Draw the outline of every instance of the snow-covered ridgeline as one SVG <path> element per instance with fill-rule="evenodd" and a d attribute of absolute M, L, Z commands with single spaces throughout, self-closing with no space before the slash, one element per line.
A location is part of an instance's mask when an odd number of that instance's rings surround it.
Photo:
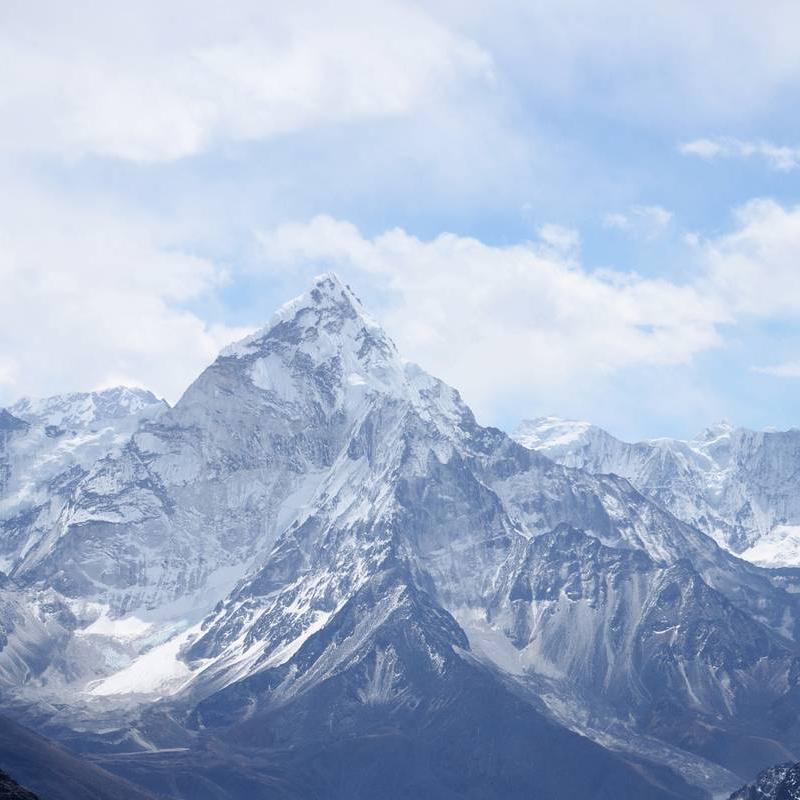
<path fill-rule="evenodd" d="M 766 566 L 800 566 L 800 549 L 797 542 L 797 528 L 800 524 L 800 430 L 776 431 L 755 431 L 735 427 L 725 422 L 709 427 L 691 441 L 662 438 L 633 443 L 621 441 L 597 426 L 550 417 L 524 421 L 513 435 L 517 441 L 563 464 L 601 474 L 613 473 L 625 478 L 676 516 L 701 529 L 723 546 L 741 557 Z"/>

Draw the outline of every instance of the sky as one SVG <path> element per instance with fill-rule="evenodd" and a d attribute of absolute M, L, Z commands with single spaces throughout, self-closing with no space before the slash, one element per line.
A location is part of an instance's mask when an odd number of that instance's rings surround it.
<path fill-rule="evenodd" d="M 314 275 L 332 269 L 350 284 L 407 357 L 458 388 L 481 422 L 512 430 L 521 419 L 549 414 L 592 421 L 627 439 L 692 435 L 721 418 L 751 428 L 800 426 L 800 47 L 800 5 L 793 2 L 523 2 L 302 2 L 176 0 L 78 3 L 5 0 L 0 13 L 0 402 L 126 384 L 146 387 L 173 403 L 223 346 L 264 324 L 278 305 L 305 290 Z"/>

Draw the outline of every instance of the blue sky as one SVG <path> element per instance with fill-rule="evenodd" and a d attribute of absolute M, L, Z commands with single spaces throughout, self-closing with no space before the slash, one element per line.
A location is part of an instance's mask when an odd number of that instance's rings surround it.
<path fill-rule="evenodd" d="M 590 419 L 625 437 L 688 436 L 721 417 L 751 427 L 800 425 L 795 400 L 800 384 L 800 135 L 797 130 L 800 56 L 794 40 L 800 17 L 796 3 L 694 3 L 652 4 L 565 2 L 310 4 L 145 2 L 134 6 L 88 2 L 73 10 L 53 2 L 5 3 L 0 11 L 0 70 L 15 79 L 0 85 L 0 279 L 0 401 L 127 382 L 145 385 L 172 401 L 223 345 L 266 321 L 276 306 L 304 289 L 314 273 L 334 268 L 352 285 L 410 358 L 459 387 L 482 421 L 512 428 L 521 417 L 552 414 Z"/>

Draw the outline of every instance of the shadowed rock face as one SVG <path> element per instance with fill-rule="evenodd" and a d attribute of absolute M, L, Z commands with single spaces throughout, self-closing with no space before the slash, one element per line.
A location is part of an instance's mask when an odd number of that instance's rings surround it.
<path fill-rule="evenodd" d="M 151 794 L 79 757 L 53 741 L 41 736 L 3 716 L 0 716 L 0 766 L 29 789 L 16 788 L 17 794 L 3 794 L 5 787 L 0 778 L 0 797 L 27 800 L 38 797 L 42 800 L 156 800 Z"/>
<path fill-rule="evenodd" d="M 755 781 L 732 794 L 729 800 L 800 800 L 800 765 L 788 763 L 769 768 L 760 773 Z"/>
<path fill-rule="evenodd" d="M 38 797 L 20 785 L 4 772 L 0 769 L 0 800 L 39 800 Z"/>
<path fill-rule="evenodd" d="M 0 509 L 10 509 L 1 542 L 9 576 L 0 586 L 0 691 L 36 710 L 32 719 L 111 770 L 174 798 L 324 797 L 631 798 L 701 797 L 704 790 L 731 790 L 764 763 L 774 763 L 799 746 L 798 596 L 774 585 L 770 573 L 740 561 L 620 478 L 563 466 L 478 423 L 456 391 L 404 361 L 347 286 L 327 274 L 253 336 L 225 350 L 171 409 L 141 400 L 110 420 L 99 420 L 81 405 L 55 421 L 39 416 L 10 433 L 5 451 L 10 479 Z M 67 418 L 82 427 L 52 431 Z"/>

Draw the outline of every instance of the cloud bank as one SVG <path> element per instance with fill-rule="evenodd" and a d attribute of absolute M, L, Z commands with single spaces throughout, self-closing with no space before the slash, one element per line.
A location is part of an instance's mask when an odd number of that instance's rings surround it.
<path fill-rule="evenodd" d="M 402 115 L 427 104 L 441 102 L 443 95 L 464 81 L 491 81 L 492 59 L 474 42 L 449 30 L 412 5 L 384 0 L 376 4 L 263 3 L 246 0 L 230 4 L 176 2 L 167 4 L 145 0 L 132 6 L 94 2 L 78 4 L 48 3 L 15 4 L 0 19 L 0 71 L 18 78 L 0 83 L 0 147 L 10 152 L 47 154 L 71 160 L 90 155 L 144 162 L 163 162 L 195 155 L 228 142 L 262 140 L 328 124 Z"/>

